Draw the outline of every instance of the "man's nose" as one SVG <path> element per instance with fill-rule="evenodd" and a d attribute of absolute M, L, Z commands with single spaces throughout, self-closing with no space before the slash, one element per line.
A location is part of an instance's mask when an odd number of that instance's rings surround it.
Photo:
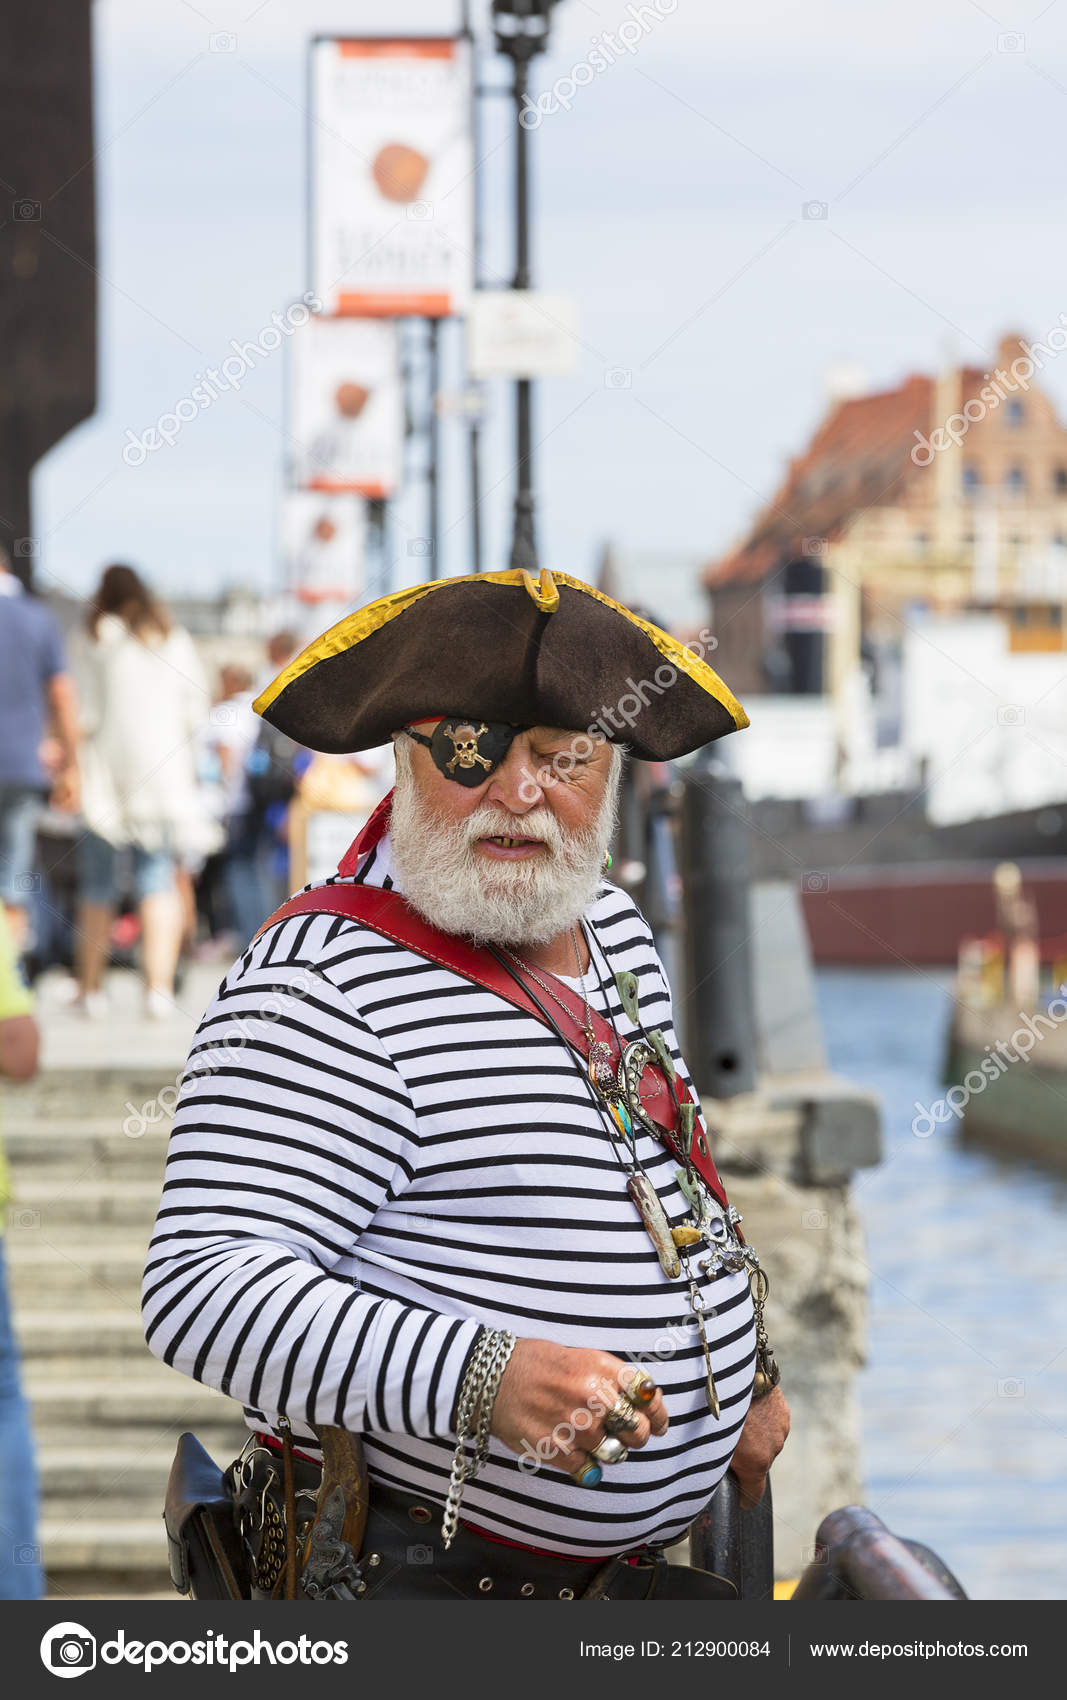
<path fill-rule="evenodd" d="M 537 768 L 530 756 L 513 745 L 507 756 L 491 778 L 485 799 L 501 806 L 516 815 L 522 815 L 544 802 L 544 791 L 538 780 Z"/>

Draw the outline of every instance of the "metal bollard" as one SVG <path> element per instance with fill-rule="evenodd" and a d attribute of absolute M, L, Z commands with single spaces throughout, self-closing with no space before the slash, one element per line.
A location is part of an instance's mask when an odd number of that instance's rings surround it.
<path fill-rule="evenodd" d="M 967 1597 L 960 1583 L 937 1556 L 920 1543 L 906 1541 L 893 1535 L 881 1519 L 867 1507 L 849 1506 L 830 1512 L 817 1529 L 815 1557 L 802 1574 L 791 1600 L 961 1600 Z"/>
<path fill-rule="evenodd" d="M 685 1026 L 688 1064 L 698 1091 L 714 1098 L 729 1098 L 756 1088 L 756 1036 L 751 956 L 748 860 L 749 827 L 741 783 L 705 750 L 684 773 L 684 794 L 681 812 L 680 852 L 684 913 L 683 937 Z"/>
<path fill-rule="evenodd" d="M 772 1600 L 774 1584 L 773 1530 L 773 1510 L 770 1476 L 767 1481 L 761 1501 L 752 1509 L 741 1509 L 738 1479 L 728 1470 L 704 1509 L 691 1526 L 689 1538 L 690 1561 L 694 1566 L 722 1576 L 734 1584 L 740 1599 Z"/>

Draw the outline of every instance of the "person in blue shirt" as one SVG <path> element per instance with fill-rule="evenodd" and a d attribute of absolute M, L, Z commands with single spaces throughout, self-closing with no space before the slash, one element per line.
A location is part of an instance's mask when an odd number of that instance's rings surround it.
<path fill-rule="evenodd" d="M 40 815 L 49 794 L 55 806 L 72 811 L 79 807 L 76 698 L 57 623 L 46 605 L 26 590 L 0 549 L 0 900 L 4 907 L 17 952 L 27 946 L 32 895 L 35 889 L 36 832 Z"/>

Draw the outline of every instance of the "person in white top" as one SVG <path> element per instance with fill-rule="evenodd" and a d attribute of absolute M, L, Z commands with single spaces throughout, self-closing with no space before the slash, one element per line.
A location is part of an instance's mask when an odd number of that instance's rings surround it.
<path fill-rule="evenodd" d="M 147 1012 L 160 1017 L 172 1010 L 174 981 L 184 922 L 175 880 L 176 859 L 203 857 L 219 846 L 222 836 L 197 780 L 195 740 L 211 704 L 205 676 L 189 633 L 174 624 L 136 572 L 126 565 L 106 568 L 87 617 L 85 638 L 75 661 L 82 708 L 82 795 L 86 832 L 79 844 L 80 903 L 77 948 L 80 1000 L 87 1013 L 100 1012 L 112 919 L 119 892 L 119 852 L 129 852 L 140 914 Z"/>

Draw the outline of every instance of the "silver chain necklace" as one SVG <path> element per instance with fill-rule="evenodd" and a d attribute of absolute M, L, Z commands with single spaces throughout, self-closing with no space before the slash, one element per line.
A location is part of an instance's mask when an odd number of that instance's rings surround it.
<path fill-rule="evenodd" d="M 602 1095 L 608 1098 L 615 1088 L 616 1078 L 610 1048 L 606 1043 L 596 1038 L 593 1028 L 591 1010 L 576 932 L 572 925 L 570 933 L 581 991 L 584 1012 L 583 1035 L 587 1044 L 590 1077 Z M 531 965 L 509 950 L 508 955 L 570 1017 L 572 1011 Z"/>

